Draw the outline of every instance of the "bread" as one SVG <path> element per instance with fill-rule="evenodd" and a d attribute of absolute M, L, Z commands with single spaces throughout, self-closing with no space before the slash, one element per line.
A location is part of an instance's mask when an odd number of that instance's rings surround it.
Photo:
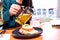
<path fill-rule="evenodd" d="M 22 28 L 18 31 L 22 34 L 37 34 L 39 32 L 36 30 L 28 24 L 23 25 Z"/>

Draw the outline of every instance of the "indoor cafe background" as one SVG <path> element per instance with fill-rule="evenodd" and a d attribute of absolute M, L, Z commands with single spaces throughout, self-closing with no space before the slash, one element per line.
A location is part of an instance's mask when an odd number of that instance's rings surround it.
<path fill-rule="evenodd" d="M 45 19 L 48 18 L 53 19 L 57 19 L 57 17 L 60 17 L 60 7 L 59 9 L 60 5 L 59 6 L 60 2 L 59 4 L 60 0 L 32 0 L 34 8 L 33 11 L 34 9 L 34 14 L 32 18 L 37 17 L 37 16 L 44 19 L 45 17 Z"/>
<path fill-rule="evenodd" d="M 38 16 L 39 17 L 47 18 L 56 19 L 56 17 L 60 17 L 60 7 L 59 9 L 60 5 L 60 0 L 32 0 L 34 8 L 33 7 L 34 13 L 35 14 L 31 17 L 33 18 Z M 0 1 L 0 14 L 2 14 L 1 9 L 2 9 L 1 4 L 1 0 Z M 53 9 L 54 10 L 49 10 L 49 9 Z"/>

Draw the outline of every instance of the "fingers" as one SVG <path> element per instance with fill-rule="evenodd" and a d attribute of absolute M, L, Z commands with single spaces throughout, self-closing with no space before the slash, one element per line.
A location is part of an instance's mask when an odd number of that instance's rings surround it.
<path fill-rule="evenodd" d="M 12 4 L 11 8 L 12 8 L 19 11 L 21 9 L 20 5 L 14 4 Z"/>
<path fill-rule="evenodd" d="M 17 14 L 18 11 L 14 9 L 11 8 L 10 10 L 10 14 Z"/>
<path fill-rule="evenodd" d="M 12 4 L 10 8 L 9 12 L 11 16 L 14 15 L 16 15 L 18 11 L 20 11 L 21 8 L 20 5 L 14 4 Z"/>

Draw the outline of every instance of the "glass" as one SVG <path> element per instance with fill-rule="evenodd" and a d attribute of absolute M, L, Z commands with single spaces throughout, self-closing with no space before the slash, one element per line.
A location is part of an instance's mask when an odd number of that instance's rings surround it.
<path fill-rule="evenodd" d="M 46 15 L 47 12 L 46 9 L 42 9 L 43 13 L 43 15 L 47 16 Z"/>
<path fill-rule="evenodd" d="M 3 21 L 1 17 L 0 19 L 0 27 L 4 26 L 3 25 Z"/>
<path fill-rule="evenodd" d="M 41 20 L 39 18 L 34 18 L 36 19 L 32 19 L 30 22 L 30 26 L 35 27 L 41 27 Z"/>
<path fill-rule="evenodd" d="M 20 15 L 19 15 L 15 21 L 19 24 L 22 25 L 28 22 L 29 20 L 32 16 L 33 11 L 30 7 L 26 7 L 25 10 L 22 11 Z"/>
<path fill-rule="evenodd" d="M 0 1 L 0 29 L 2 29 L 3 25 L 3 18 L 2 9 L 2 5 Z"/>
<path fill-rule="evenodd" d="M 2 9 L 2 5 L 0 0 L 0 38 L 4 37 L 3 36 L 3 32 L 4 34 L 5 30 L 3 30 L 3 23 L 4 25 L 3 18 Z"/>
<path fill-rule="evenodd" d="M 49 17 L 53 17 L 54 13 L 54 8 L 50 8 L 48 11 L 49 13 Z"/>

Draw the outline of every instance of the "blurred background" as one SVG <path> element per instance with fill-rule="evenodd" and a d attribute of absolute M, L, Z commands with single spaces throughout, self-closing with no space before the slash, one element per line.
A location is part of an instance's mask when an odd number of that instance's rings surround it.
<path fill-rule="evenodd" d="M 31 17 L 34 19 L 36 17 L 38 17 L 44 21 L 50 21 L 52 19 L 60 19 L 60 0 L 37 0 L 39 1 L 35 0 L 32 0 L 34 8 L 33 7 L 34 13 L 35 14 Z M 4 18 L 3 17 L 1 14 L 2 14 L 1 10 L 2 12 L 2 7 L 1 0 L 0 1 L 0 16 L 0 17 Z"/>
<path fill-rule="evenodd" d="M 59 19 L 60 21 L 60 0 L 38 0 L 38 1 L 36 0 L 32 0 L 34 8 L 33 11 L 34 9 L 34 15 L 32 17 L 33 19 L 37 17 L 41 19 L 42 20 L 44 21 L 42 22 L 46 22 L 52 20 Z"/>

